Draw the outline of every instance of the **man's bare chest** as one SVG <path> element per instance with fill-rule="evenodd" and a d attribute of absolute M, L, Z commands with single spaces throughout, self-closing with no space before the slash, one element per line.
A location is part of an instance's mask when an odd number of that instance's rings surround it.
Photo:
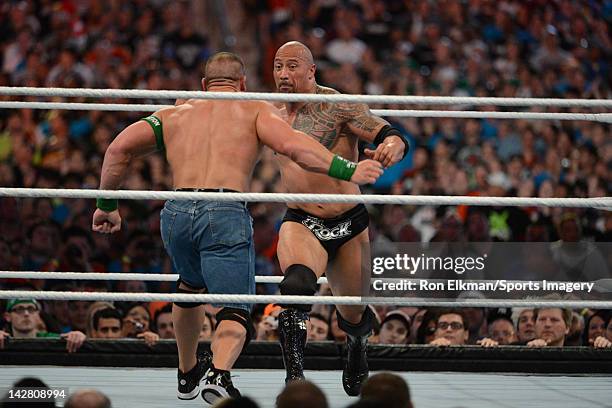
<path fill-rule="evenodd" d="M 342 126 L 342 122 L 339 118 L 336 112 L 329 108 L 322 108 L 318 105 L 314 105 L 305 107 L 288 116 L 288 122 L 292 127 L 305 133 L 317 140 L 324 146 L 329 149 L 336 143 L 341 134 Z"/>

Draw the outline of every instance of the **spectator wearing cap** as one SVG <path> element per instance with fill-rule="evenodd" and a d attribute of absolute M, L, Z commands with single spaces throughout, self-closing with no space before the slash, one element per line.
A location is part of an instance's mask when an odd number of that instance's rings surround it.
<path fill-rule="evenodd" d="M 395 310 L 388 313 L 383 320 L 380 331 L 379 338 L 379 344 L 408 344 L 410 333 L 410 317 L 404 313 L 398 310 Z"/>
<path fill-rule="evenodd" d="M 81 347 L 86 338 L 85 334 L 79 331 L 73 331 L 63 334 L 51 333 L 39 330 L 38 325 L 40 321 L 40 304 L 34 299 L 13 299 L 8 301 L 4 317 L 6 321 L 10 323 L 10 328 L 8 332 L 4 331 L 0 331 L 0 347 L 4 348 L 4 341 L 7 337 L 22 338 L 61 338 L 66 339 L 68 352 L 75 352 Z"/>
<path fill-rule="evenodd" d="M 282 310 L 280 306 L 273 304 L 268 304 L 264 310 L 261 321 L 257 324 L 257 335 L 256 340 L 271 341 L 278 341 L 278 316 Z"/>

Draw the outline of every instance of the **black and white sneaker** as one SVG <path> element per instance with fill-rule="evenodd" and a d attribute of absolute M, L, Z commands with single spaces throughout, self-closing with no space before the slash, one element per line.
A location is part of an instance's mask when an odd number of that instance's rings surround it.
<path fill-rule="evenodd" d="M 177 397 L 182 400 L 191 400 L 196 398 L 200 390 L 200 383 L 205 374 L 212 365 L 212 356 L 206 352 L 198 355 L 196 365 L 191 370 L 186 373 L 183 373 L 179 370 L 177 370 L 178 385 L 177 393 Z"/>
<path fill-rule="evenodd" d="M 227 398 L 237 398 L 241 396 L 240 392 L 234 387 L 231 378 L 230 372 L 225 370 L 219 370 L 213 367 L 208 370 L 204 379 L 204 383 L 202 386 L 202 398 L 208 403 L 212 405 L 218 401 Z"/>

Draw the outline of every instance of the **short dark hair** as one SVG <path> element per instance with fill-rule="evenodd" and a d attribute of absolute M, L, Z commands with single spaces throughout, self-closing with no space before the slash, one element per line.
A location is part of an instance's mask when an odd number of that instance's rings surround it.
<path fill-rule="evenodd" d="M 392 373 L 379 373 L 366 380 L 362 387 L 361 396 L 364 400 L 369 400 L 378 402 L 382 406 L 390 408 L 408 408 L 412 407 L 410 392 L 407 382 L 401 377 Z"/>
<path fill-rule="evenodd" d="M 326 319 L 322 314 L 315 312 L 313 312 L 309 314 L 310 319 L 311 318 L 314 318 L 323 321 L 328 324 L 328 327 L 330 324 L 329 319 Z"/>
<path fill-rule="evenodd" d="M 328 403 L 324 393 L 322 392 L 320 388 L 313 383 L 305 380 L 290 382 L 277 397 L 276 402 L 276 408 L 328 408 Z"/>
<path fill-rule="evenodd" d="M 100 319 L 115 319 L 119 320 L 121 327 L 122 325 L 122 315 L 118 310 L 114 308 L 107 307 L 96 311 L 93 316 L 93 320 L 92 325 L 94 330 L 98 331 L 99 323 Z"/>
<path fill-rule="evenodd" d="M 245 65 L 242 59 L 236 54 L 228 52 L 218 52 L 209 58 L 206 63 L 204 71 L 204 75 L 207 82 L 209 83 L 216 80 L 228 80 L 237 81 L 244 77 L 246 73 Z"/>
<path fill-rule="evenodd" d="M 459 315 L 461 317 L 464 328 L 464 330 L 468 330 L 469 328 L 469 322 L 467 316 L 462 309 L 452 308 L 443 308 L 438 311 L 435 319 L 437 324 L 439 319 L 442 315 L 453 314 Z"/>

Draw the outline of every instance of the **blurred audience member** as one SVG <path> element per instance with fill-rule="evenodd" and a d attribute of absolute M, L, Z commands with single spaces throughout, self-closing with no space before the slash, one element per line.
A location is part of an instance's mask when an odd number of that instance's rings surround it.
<path fill-rule="evenodd" d="M 305 380 L 293 381 L 287 384 L 281 393 L 276 397 L 276 408 L 328 408 L 327 398 L 320 388 L 313 383 Z"/>
<path fill-rule="evenodd" d="M 365 401 L 370 401 L 377 404 L 376 406 L 388 408 L 413 408 L 409 387 L 406 381 L 401 377 L 393 373 L 379 373 L 372 376 L 365 381 L 362 387 L 361 394 L 361 399 Z"/>

